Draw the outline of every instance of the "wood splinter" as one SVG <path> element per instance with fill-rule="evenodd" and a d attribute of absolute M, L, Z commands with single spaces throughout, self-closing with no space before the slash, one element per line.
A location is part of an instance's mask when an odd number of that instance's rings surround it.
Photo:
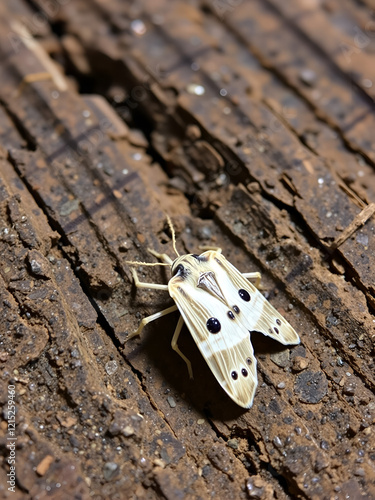
<path fill-rule="evenodd" d="M 346 241 L 354 232 L 365 224 L 371 217 L 375 212 L 375 203 L 371 203 L 365 207 L 354 219 L 344 230 L 341 235 L 336 238 L 329 247 L 329 251 L 334 251 Z"/>

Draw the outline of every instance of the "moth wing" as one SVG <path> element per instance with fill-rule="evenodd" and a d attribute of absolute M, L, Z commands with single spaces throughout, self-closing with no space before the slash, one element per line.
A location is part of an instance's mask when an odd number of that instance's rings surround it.
<path fill-rule="evenodd" d="M 214 252 L 210 251 L 209 259 L 212 269 L 218 277 L 222 289 L 228 302 L 238 305 L 240 312 L 239 319 L 246 329 L 250 331 L 257 331 L 276 340 L 285 345 L 295 345 L 300 343 L 300 338 L 295 330 L 259 291 L 250 281 L 243 277 L 241 273 L 223 256 Z M 240 289 L 249 292 L 250 300 L 246 301 L 241 298 L 239 294 Z"/>
<path fill-rule="evenodd" d="M 173 277 L 169 283 L 169 293 L 176 303 L 180 312 L 198 347 L 220 385 L 237 404 L 244 408 L 251 408 L 257 385 L 256 361 L 248 330 L 239 321 L 230 319 L 227 313 L 228 307 L 212 295 L 188 282 L 174 282 Z M 221 326 L 219 333 L 209 333 L 206 322 L 210 318 L 217 318 Z"/>

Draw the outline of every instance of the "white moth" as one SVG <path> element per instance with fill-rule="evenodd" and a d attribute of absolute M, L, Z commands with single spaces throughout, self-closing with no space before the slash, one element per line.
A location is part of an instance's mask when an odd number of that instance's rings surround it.
<path fill-rule="evenodd" d="M 177 343 L 184 321 L 200 351 L 220 385 L 232 399 L 241 407 L 248 408 L 252 406 L 257 384 L 256 362 L 250 336 L 251 331 L 261 332 L 285 345 L 300 343 L 299 336 L 292 327 L 276 310 L 257 289 L 261 278 L 260 273 L 249 273 L 241 274 L 221 253 L 221 249 L 206 249 L 201 255 L 189 254 L 180 256 L 176 250 L 174 230 L 171 221 L 167 218 L 172 234 L 174 250 L 178 256 L 173 262 L 167 254 L 161 254 L 149 249 L 152 254 L 165 262 L 161 263 L 127 262 L 133 265 L 170 265 L 172 276 L 167 285 L 146 283 L 140 282 L 136 271 L 132 268 L 135 285 L 139 288 L 166 290 L 177 304 L 143 319 L 138 329 L 128 336 L 127 340 L 140 334 L 146 324 L 178 309 L 181 315 L 172 339 L 172 347 L 186 362 L 190 377 L 193 378 L 190 360 L 179 349 Z M 248 280 L 255 279 L 255 286 Z"/>

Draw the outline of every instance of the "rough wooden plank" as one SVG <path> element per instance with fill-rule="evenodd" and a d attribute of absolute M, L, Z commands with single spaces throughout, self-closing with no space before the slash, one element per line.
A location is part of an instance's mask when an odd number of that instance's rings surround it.
<path fill-rule="evenodd" d="M 373 317 L 365 299 L 370 299 L 373 268 L 366 269 L 360 249 L 366 235 L 371 248 L 372 226 L 366 223 L 357 242 L 348 239 L 335 253 L 336 265 L 323 247 L 338 237 L 361 209 L 361 203 L 371 201 L 374 183 L 371 163 L 366 164 L 367 185 L 341 187 L 345 172 L 339 165 L 328 165 L 329 155 L 358 163 L 341 138 L 333 137 L 332 121 L 327 119 L 313 151 L 306 145 L 314 139 L 302 140 L 311 122 L 316 126 L 330 107 L 309 109 L 297 83 L 288 87 L 274 77 L 286 70 L 277 61 L 269 65 L 256 49 L 249 55 L 241 33 L 240 17 L 246 25 L 248 13 L 239 5 L 218 17 L 217 3 L 204 11 L 184 2 L 141 2 L 131 9 L 126 2 L 69 2 L 52 13 L 44 2 L 34 2 L 52 23 L 64 23 L 61 45 L 45 24 L 39 42 L 54 40 L 54 50 L 66 49 L 79 82 L 79 70 L 94 83 L 103 74 L 109 80 L 93 86 L 118 103 L 118 114 L 128 122 L 126 126 L 100 96 L 80 96 L 69 83 L 61 91 L 55 78 L 24 78 L 43 71 L 43 58 L 32 44 L 19 42 L 19 51 L 9 50 L 9 38 L 2 36 L 4 78 L 0 93 L 0 128 L 3 147 L 2 180 L 2 248 L 6 257 L 2 271 L 4 293 L 24 335 L 8 336 L 6 362 L 21 393 L 18 400 L 24 419 L 34 430 L 36 458 L 31 465 L 20 452 L 20 466 L 26 470 L 22 489 L 36 494 L 48 485 L 58 491 L 54 473 L 75 462 L 82 467 L 61 490 L 67 494 L 84 477 L 82 494 L 144 498 L 247 498 L 314 498 L 374 496 L 373 429 L 374 422 Z M 189 381 L 185 367 L 168 346 L 177 317 L 166 318 L 149 327 L 142 339 L 123 346 L 124 332 L 136 326 L 142 316 L 166 306 L 166 295 L 133 290 L 125 258 L 151 260 L 145 247 L 171 252 L 170 235 L 162 220 L 165 211 L 174 216 L 180 251 L 197 251 L 199 243 L 220 245 L 233 263 L 243 271 L 261 270 L 269 298 L 299 331 L 303 345 L 285 350 L 258 335 L 252 335 L 259 361 L 259 385 L 253 409 L 243 413 L 220 390 L 186 331 L 180 347 L 194 362 L 195 381 Z M 278 29 L 285 30 L 280 14 L 268 4 L 251 14 L 264 29 L 255 44 L 262 46 L 271 11 Z M 299 117 L 278 113 L 277 96 L 293 97 Z M 139 271 L 145 281 L 163 281 L 169 274 L 145 267 Z M 39 382 L 41 397 L 36 405 L 32 394 L 21 390 L 28 380 Z M 12 15 L 20 21 L 29 7 L 15 1 Z M 311 62 L 323 64 L 309 45 L 300 44 Z M 3 6 L 3 34 L 9 34 L 8 10 Z M 252 66 L 254 73 L 234 64 L 236 59 Z M 337 272 L 357 274 L 345 282 Z M 204 90 L 203 97 L 196 93 L 198 83 Z M 287 38 L 279 52 L 288 51 Z M 34 334 L 39 342 L 27 343 Z M 249 96 L 249 85 L 258 90 Z M 35 483 L 35 471 L 42 473 Z"/>
<path fill-rule="evenodd" d="M 353 93 L 357 85 L 370 99 L 374 99 L 374 87 L 375 75 L 372 63 L 372 56 L 375 47 L 374 30 L 371 10 L 364 5 L 360 6 L 351 1 L 337 2 L 332 2 L 328 11 L 317 4 L 306 4 L 298 0 L 286 4 L 277 0 L 270 2 L 290 24 L 296 30 L 300 30 L 301 35 L 305 36 L 313 44 L 326 56 L 328 60 L 351 79 L 353 83 Z"/>
<path fill-rule="evenodd" d="M 291 86 L 299 91 L 314 109 L 316 113 L 331 124 L 338 127 L 341 132 L 355 149 L 362 151 L 373 161 L 372 138 L 369 130 L 373 119 L 371 101 L 360 93 L 354 92 L 347 77 L 333 68 L 329 60 L 322 58 L 318 50 L 306 43 L 302 35 L 291 26 L 280 14 L 271 1 L 266 3 L 254 2 L 250 11 L 243 2 L 229 13 L 226 19 L 262 61 L 266 65 L 279 73 Z M 300 81 L 303 76 L 302 72 L 306 66 L 305 60 L 309 65 L 308 69 L 316 75 L 313 85 L 300 85 Z M 283 50 L 279 50 L 279 39 L 283 39 Z M 257 18 L 257 24 L 252 20 Z"/>
<path fill-rule="evenodd" d="M 176 103 L 170 108 L 172 115 L 168 121 L 168 113 L 158 121 L 154 118 L 160 114 L 155 111 L 150 113 L 158 131 L 154 132 L 154 144 L 169 162 L 182 167 L 191 180 L 197 184 L 203 179 L 207 183 L 211 179 L 225 183 L 228 177 L 235 182 L 257 180 L 266 192 L 284 203 L 294 206 L 307 223 L 319 243 L 330 244 L 352 222 L 359 210 L 348 195 L 346 185 L 342 180 L 347 174 L 339 168 L 337 172 L 321 159 L 302 146 L 299 138 L 293 136 L 280 118 L 270 113 L 268 109 L 247 95 L 245 85 L 238 85 L 239 78 L 235 77 L 228 68 L 224 85 L 225 96 L 219 98 L 221 84 L 209 74 L 191 69 L 192 60 L 200 67 L 207 68 L 210 60 L 221 66 L 229 61 L 225 56 L 229 44 L 224 44 L 218 55 L 212 52 L 214 48 L 210 31 L 204 30 L 202 17 L 189 19 L 178 15 L 180 6 L 176 4 L 174 12 L 167 3 L 159 2 L 150 15 L 156 15 L 162 7 L 165 20 L 161 27 L 148 24 L 137 46 L 145 49 L 135 56 L 143 61 L 144 69 L 124 62 L 143 89 L 146 99 L 157 100 L 159 95 L 150 84 L 147 76 L 153 68 L 156 78 L 162 72 L 164 85 L 170 84 L 179 91 L 178 104 L 199 122 L 201 129 L 198 133 L 198 138 L 187 139 L 183 149 L 188 159 L 183 160 L 180 149 L 171 147 L 164 131 L 172 120 L 182 127 L 183 120 Z M 339 253 L 349 265 L 346 273 L 353 274 L 352 267 L 356 266 L 356 278 L 367 293 L 368 300 L 373 304 L 372 269 L 368 262 L 368 253 L 374 237 L 373 225 L 369 224 L 356 234 L 348 252 L 343 245 Z M 194 32 L 199 41 L 199 49 L 193 45 L 185 47 L 183 37 L 186 30 Z M 188 91 L 186 83 L 187 78 L 204 88 L 204 96 L 194 95 Z M 168 54 L 171 66 L 165 68 L 165 49 L 170 39 L 179 40 L 174 48 L 169 47 Z M 113 50 L 113 39 L 97 47 L 98 53 L 106 53 L 107 47 Z M 192 169 L 191 163 L 204 159 L 199 168 L 199 175 Z M 77 32 L 77 16 L 71 19 L 73 32 Z M 237 143 L 228 142 L 228 137 L 236 137 Z M 158 109 L 165 108 L 165 103 L 159 100 Z M 224 112 L 228 113 L 224 122 L 219 118 Z M 148 45 L 155 47 L 153 53 L 146 50 Z M 236 94 L 237 103 L 231 100 L 231 94 Z M 235 88 L 230 85 L 233 80 L 237 82 Z M 209 142 L 203 140 L 210 134 Z M 311 178 L 306 184 L 306 175 Z M 292 166 L 289 160 L 294 157 Z"/>

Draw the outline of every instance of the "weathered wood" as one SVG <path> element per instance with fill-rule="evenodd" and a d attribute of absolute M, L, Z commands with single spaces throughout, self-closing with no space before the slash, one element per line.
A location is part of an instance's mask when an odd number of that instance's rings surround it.
<path fill-rule="evenodd" d="M 2 82 L 0 88 L 0 267 L 2 316 L 0 357 L 1 403 L 5 415 L 8 383 L 16 386 L 17 426 L 17 498 L 33 498 L 47 493 L 56 498 L 310 498 L 375 498 L 374 424 L 375 420 L 374 308 L 375 304 L 374 215 L 363 218 L 362 208 L 375 202 L 373 80 L 372 54 L 374 41 L 369 2 L 334 1 L 325 9 L 318 3 L 265 1 L 125 2 L 121 0 L 56 2 L 18 0 L 0 5 L 0 47 Z M 154 261 L 147 246 L 172 255 L 171 238 L 164 213 L 173 217 L 180 252 L 197 252 L 200 245 L 217 245 L 240 270 L 262 272 L 264 292 L 300 334 L 302 344 L 288 350 L 254 332 L 252 337 L 258 362 L 259 384 L 253 408 L 245 413 L 221 391 L 185 329 L 179 347 L 193 362 L 194 380 L 190 382 L 185 365 L 169 347 L 177 317 L 175 313 L 147 326 L 140 338 L 123 345 L 127 332 L 135 330 L 141 318 L 173 304 L 165 292 L 135 290 L 126 260 Z M 2 465 L 0 490 L 4 497 L 15 498 L 7 489 L 7 425 L 1 424 Z M 140 267 L 142 281 L 167 282 L 168 270 Z"/>

